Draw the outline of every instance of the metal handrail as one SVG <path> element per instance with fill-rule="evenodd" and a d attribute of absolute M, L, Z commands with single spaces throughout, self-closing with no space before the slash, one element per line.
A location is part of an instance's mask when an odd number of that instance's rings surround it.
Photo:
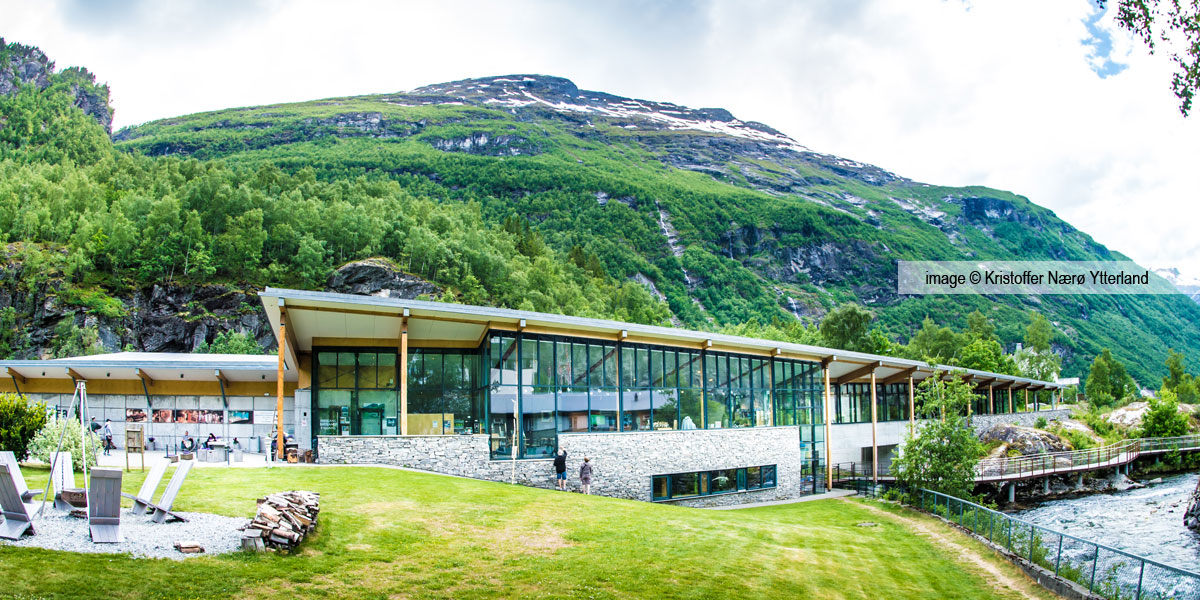
<path fill-rule="evenodd" d="M 1053 568 L 1054 574 L 1087 586 L 1089 592 L 1108 598 L 1132 598 L 1136 600 L 1146 597 L 1200 599 L 1200 573 L 1140 556 L 1129 552 L 1025 521 L 983 506 L 935 491 L 919 489 L 920 509 L 962 527 L 1002 547 L 1017 556 L 1048 569 Z M 1067 547 L 1064 555 L 1064 544 L 1067 540 L 1071 542 Z M 1103 577 L 1097 586 L 1097 573 Z M 1101 561 L 1102 553 L 1110 555 Z M 867 493 L 878 493 L 875 488 Z M 1099 571 L 1102 563 L 1105 571 Z"/>
<path fill-rule="evenodd" d="M 1026 456 L 983 459 L 977 465 L 978 478 L 1036 475 L 1075 470 L 1096 465 L 1109 466 L 1127 463 L 1144 453 L 1157 453 L 1175 450 L 1200 450 L 1200 435 L 1191 435 L 1163 438 L 1142 438 L 1126 440 L 1105 446 L 1083 450 L 1052 452 Z"/>
<path fill-rule="evenodd" d="M 1141 438 L 1126 440 L 1105 446 L 1082 450 L 1053 452 L 1016 457 L 987 458 L 979 460 L 976 479 L 998 479 L 1027 477 L 1073 471 L 1095 469 L 1125 464 L 1146 453 L 1159 453 L 1176 450 L 1200 450 L 1200 434 L 1161 438 Z M 846 479 L 871 478 L 873 473 L 871 462 L 845 462 L 833 464 L 833 480 L 838 481 Z M 891 462 L 880 462 L 878 473 L 879 477 L 892 477 Z"/>

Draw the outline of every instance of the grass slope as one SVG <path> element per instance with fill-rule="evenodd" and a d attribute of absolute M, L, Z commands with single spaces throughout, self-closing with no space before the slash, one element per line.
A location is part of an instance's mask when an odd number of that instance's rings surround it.
<path fill-rule="evenodd" d="M 875 528 L 856 527 L 860 521 L 881 521 L 878 513 L 849 502 L 832 500 L 730 511 L 710 511 L 570 494 L 390 469 L 301 467 L 265 470 L 209 468 L 193 470 L 176 506 L 180 509 L 250 517 L 256 497 L 285 489 L 311 489 L 322 494 L 321 524 L 296 555 L 231 555 L 190 559 L 181 563 L 102 555 L 72 554 L 0 545 L 0 596 L 23 598 L 261 598 L 502 598 L 525 597 L 586 598 L 951 598 L 978 599 L 1027 597 L 1015 591 L 995 589 L 979 569 L 898 523 L 885 519 Z M 45 485 L 45 469 L 25 468 L 31 487 Z M 144 474 L 126 473 L 123 489 L 135 493 Z M 988 558 L 1015 578 L 1016 570 L 998 559 Z"/>

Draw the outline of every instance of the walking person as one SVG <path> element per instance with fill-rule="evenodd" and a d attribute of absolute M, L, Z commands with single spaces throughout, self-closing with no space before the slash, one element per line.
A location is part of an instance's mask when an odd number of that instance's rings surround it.
<path fill-rule="evenodd" d="M 112 438 L 113 440 L 113 434 L 111 426 L 111 419 L 106 419 L 103 427 L 102 434 L 104 446 L 104 455 L 108 457 L 113 446 Z"/>
<path fill-rule="evenodd" d="M 580 467 L 580 471 L 579 475 L 583 494 L 590 494 L 590 488 L 592 480 L 593 468 L 589 457 L 585 457 L 583 462 Z"/>
<path fill-rule="evenodd" d="M 562 491 L 567 491 L 566 464 L 566 460 L 567 454 L 565 450 L 560 449 L 553 462 L 556 474 L 556 488 Z"/>

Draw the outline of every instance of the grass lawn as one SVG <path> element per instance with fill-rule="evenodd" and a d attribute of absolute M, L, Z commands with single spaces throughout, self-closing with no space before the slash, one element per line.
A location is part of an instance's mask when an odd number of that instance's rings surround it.
<path fill-rule="evenodd" d="M 200 468 L 192 470 L 176 504 L 177 509 L 250 517 L 257 497 L 276 491 L 307 488 L 321 493 L 320 525 L 298 553 L 199 557 L 180 562 L 101 554 L 75 554 L 0 545 L 0 596 L 26 598 L 469 598 L 559 597 L 572 598 L 952 598 L 977 599 L 1026 597 L 1013 591 L 995 589 L 976 568 L 902 525 L 853 501 L 832 500 L 730 511 L 706 511 L 378 468 L 293 467 L 269 469 Z M 31 488 L 44 486 L 47 470 L 27 467 L 23 470 Z M 136 471 L 125 475 L 124 490 L 135 494 L 144 475 Z M 880 523 L 878 527 L 856 527 L 862 520 Z"/>

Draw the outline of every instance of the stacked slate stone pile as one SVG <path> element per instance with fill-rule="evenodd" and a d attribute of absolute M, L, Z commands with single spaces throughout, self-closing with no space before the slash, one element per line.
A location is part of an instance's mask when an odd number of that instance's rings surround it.
<path fill-rule="evenodd" d="M 1200 482 L 1198 482 L 1196 490 L 1192 494 L 1189 505 L 1184 518 L 1184 525 L 1196 533 L 1200 535 Z"/>
<path fill-rule="evenodd" d="M 243 549 L 253 550 L 276 549 L 292 549 L 299 545 L 307 534 L 316 528 L 319 510 L 319 493 L 307 491 L 291 491 L 273 494 L 258 500 L 258 511 L 255 518 L 245 527 L 242 542 Z"/>

